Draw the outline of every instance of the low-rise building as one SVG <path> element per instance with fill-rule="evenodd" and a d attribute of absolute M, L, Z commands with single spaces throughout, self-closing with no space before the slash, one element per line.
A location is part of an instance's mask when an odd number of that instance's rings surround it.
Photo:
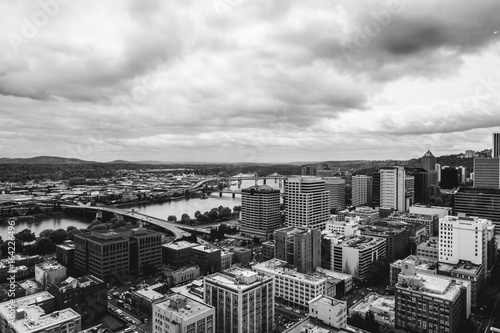
<path fill-rule="evenodd" d="M 325 275 L 326 277 L 330 277 L 341 280 L 342 282 L 342 289 L 337 288 L 336 298 L 337 297 L 342 297 L 353 289 L 353 276 L 349 274 L 346 274 L 319 267 L 317 267 L 316 270 L 319 274 Z"/>
<path fill-rule="evenodd" d="M 231 268 L 233 261 L 233 253 L 228 251 L 222 251 L 221 254 L 221 270 L 223 270 Z"/>
<path fill-rule="evenodd" d="M 217 272 L 221 272 L 221 249 L 208 245 L 198 245 L 190 248 L 190 260 L 195 264 L 200 267 L 200 272 L 203 276 Z"/>
<path fill-rule="evenodd" d="M 193 266 L 188 266 L 177 269 L 172 271 L 172 269 L 165 273 L 166 277 L 170 286 L 175 286 L 179 284 L 187 282 L 197 278 L 201 275 L 199 266 L 195 265 L 191 265 Z"/>
<path fill-rule="evenodd" d="M 56 259 L 59 263 L 67 268 L 67 270 L 72 271 L 74 268 L 74 255 L 75 249 L 74 242 L 69 240 L 67 240 L 60 244 L 56 245 Z"/>
<path fill-rule="evenodd" d="M 270 241 L 269 241 L 262 243 L 262 245 L 261 249 L 262 253 L 263 261 L 266 261 L 275 258 L 275 247 L 276 245 L 274 240 Z"/>
<path fill-rule="evenodd" d="M 189 242 L 185 241 L 180 241 L 173 243 L 162 245 L 162 263 L 168 265 L 177 266 L 179 267 L 185 265 L 190 259 L 190 249 L 199 245 L 199 244 Z"/>
<path fill-rule="evenodd" d="M 432 237 L 428 239 L 421 242 L 421 243 L 417 244 L 417 256 L 422 257 L 424 257 L 435 260 L 437 261 L 439 257 L 439 245 L 438 238 L 436 237 Z"/>
<path fill-rule="evenodd" d="M 387 217 L 387 220 L 397 221 L 401 221 L 409 223 L 413 223 L 424 224 L 426 228 L 426 232 L 428 236 L 437 236 L 439 228 L 439 214 L 430 215 L 426 214 L 417 214 L 406 212 L 395 211 L 391 215 Z"/>
<path fill-rule="evenodd" d="M 309 305 L 309 301 L 321 295 L 336 297 L 336 282 L 332 279 L 317 273 L 299 273 L 296 268 L 290 265 L 286 262 L 278 259 L 272 259 L 265 262 L 259 263 L 251 267 L 256 271 L 263 274 L 269 275 L 274 277 L 275 291 L 277 302 L 282 302 L 289 306 L 296 307 L 307 312 Z"/>
<path fill-rule="evenodd" d="M 55 299 L 49 292 L 42 292 L 11 301 L 0 303 L 0 331 L 6 333 L 37 333 L 56 332 L 77 333 L 81 331 L 81 317 L 77 312 L 72 309 L 66 309 L 59 311 L 55 311 Z"/>
<path fill-rule="evenodd" d="M 414 205 L 409 208 L 409 213 L 411 214 L 432 215 L 438 215 L 438 219 L 443 218 L 443 217 L 448 215 L 452 215 L 452 208 L 450 207 L 426 206 L 428 205 Z"/>
<path fill-rule="evenodd" d="M 0 286 L 0 302 L 4 302 L 10 299 L 14 299 L 26 296 L 26 289 L 25 289 L 17 282 L 12 283 L 8 282 L 10 283 L 5 283 L 1 285 Z"/>
<path fill-rule="evenodd" d="M 165 299 L 164 295 L 152 289 L 152 288 L 147 287 L 145 288 L 132 291 L 131 296 L 133 306 L 141 307 L 147 310 L 151 310 L 154 303 L 159 302 Z"/>
<path fill-rule="evenodd" d="M 329 326 L 336 328 L 345 328 L 347 324 L 347 303 L 328 296 L 321 295 L 309 301 L 309 316 L 318 320 Z"/>
<path fill-rule="evenodd" d="M 60 264 L 56 262 L 49 261 L 45 261 L 35 266 L 35 280 L 45 287 L 46 287 L 51 283 L 56 283 L 61 281 L 65 279 L 67 275 L 66 276 L 67 271 L 65 267 Z"/>
<path fill-rule="evenodd" d="M 215 308 L 207 304 L 181 294 L 175 294 L 162 301 L 153 304 L 152 310 L 153 314 L 153 318 L 152 323 L 153 333 L 215 333 Z"/>
<path fill-rule="evenodd" d="M 360 315 L 364 318 L 366 313 L 370 310 L 374 315 L 374 319 L 381 324 L 385 324 L 394 327 L 395 325 L 395 296 L 381 296 L 375 293 L 369 293 L 366 297 L 350 309 L 350 315 L 356 313 Z"/>

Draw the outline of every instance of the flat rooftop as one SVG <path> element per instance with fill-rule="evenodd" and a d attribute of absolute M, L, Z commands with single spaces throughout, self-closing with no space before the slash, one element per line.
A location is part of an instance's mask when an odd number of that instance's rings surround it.
<path fill-rule="evenodd" d="M 36 267 L 41 269 L 45 271 L 45 272 L 56 271 L 66 269 L 64 266 L 54 261 L 44 261 L 44 262 L 37 264 Z"/>
<path fill-rule="evenodd" d="M 459 294 L 461 289 L 461 285 L 451 281 L 451 279 L 440 277 L 436 275 L 429 275 L 416 273 L 415 275 L 411 276 L 404 276 L 401 272 L 398 278 L 398 282 L 396 285 L 397 288 L 410 290 L 417 291 L 425 295 L 436 297 L 446 300 L 450 301 L 456 298 Z M 408 287 L 403 283 L 400 282 L 399 277 L 403 277 L 403 279 L 416 280 L 421 280 L 421 286 L 417 288 Z"/>
<path fill-rule="evenodd" d="M 191 248 L 194 250 L 195 250 L 207 253 L 211 253 L 219 251 L 221 251 L 220 249 L 212 246 L 206 245 L 199 245 Z"/>
<path fill-rule="evenodd" d="M 156 300 L 164 298 L 164 295 L 156 291 L 149 287 L 146 288 L 137 290 L 136 290 L 132 292 L 132 296 L 133 294 L 137 294 L 139 296 L 152 302 Z"/>
<path fill-rule="evenodd" d="M 197 316 L 201 313 L 214 309 L 214 307 L 207 304 L 194 299 L 185 295 L 179 294 L 175 294 L 167 298 L 167 300 L 160 302 L 154 304 L 154 306 L 167 311 L 174 313 L 179 318 L 186 320 Z M 179 309 L 176 305 L 176 302 L 185 302 L 185 306 Z"/>
<path fill-rule="evenodd" d="M 375 246 L 386 241 L 384 238 L 377 237 L 373 237 L 359 236 L 357 237 L 349 238 L 345 240 L 338 244 L 338 246 L 346 247 L 350 247 L 360 249 L 366 249 L 366 248 Z"/>
<path fill-rule="evenodd" d="M 179 241 L 179 242 L 167 244 L 163 245 L 164 248 L 166 248 L 174 250 L 178 250 L 185 249 L 193 247 L 199 246 L 199 244 L 185 241 Z"/>
<path fill-rule="evenodd" d="M 310 274 L 306 274 L 297 272 L 295 268 L 291 269 L 287 262 L 274 258 L 269 260 L 252 266 L 253 269 L 272 275 L 278 275 L 286 277 L 297 281 L 304 282 L 311 284 L 320 284 L 326 282 L 327 278 L 317 273 Z"/>

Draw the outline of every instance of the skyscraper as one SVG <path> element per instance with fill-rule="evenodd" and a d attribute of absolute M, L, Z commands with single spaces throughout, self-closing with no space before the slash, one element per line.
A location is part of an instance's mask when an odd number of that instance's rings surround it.
<path fill-rule="evenodd" d="M 459 183 L 459 171 L 455 168 L 448 167 L 441 170 L 441 180 L 440 187 L 443 189 L 452 189 L 458 187 Z"/>
<path fill-rule="evenodd" d="M 204 281 L 204 299 L 206 303 L 215 307 L 215 311 L 216 323 L 215 321 L 216 332 L 225 333 L 261 332 L 262 333 L 272 332 L 274 328 L 274 301 L 273 276 L 264 276 L 250 270 L 235 267 L 220 273 L 216 273 L 205 278 Z"/>
<path fill-rule="evenodd" d="M 456 214 L 462 213 L 471 216 L 475 216 L 490 220 L 496 225 L 495 234 L 500 234 L 500 189 L 486 189 L 464 188 L 460 188 L 453 196 L 452 202 L 453 206 L 453 213 Z"/>
<path fill-rule="evenodd" d="M 373 177 L 364 175 L 357 175 L 352 177 L 352 205 L 357 207 L 358 206 L 366 205 L 371 206 L 372 202 L 372 195 Z"/>
<path fill-rule="evenodd" d="M 436 160 L 435 156 L 432 154 L 430 150 L 428 150 L 421 159 L 421 164 L 422 168 L 428 171 L 433 171 L 435 170 Z"/>
<path fill-rule="evenodd" d="M 500 188 L 500 158 L 474 158 L 474 187 L 479 188 Z"/>
<path fill-rule="evenodd" d="M 324 226 L 330 215 L 330 193 L 326 190 L 325 181 L 318 177 L 289 177 L 285 184 L 285 188 L 286 200 L 285 204 L 286 212 L 286 226 L 304 227 L 315 229 L 324 229 Z"/>
<path fill-rule="evenodd" d="M 414 192 L 414 177 L 412 176 L 406 175 L 405 167 L 401 166 L 396 167 L 387 167 L 379 169 L 380 177 L 380 208 L 393 209 L 402 211 L 406 211 L 413 204 Z"/>
<path fill-rule="evenodd" d="M 324 177 L 326 190 L 330 192 L 330 208 L 335 208 L 333 209 L 340 210 L 345 209 L 346 205 L 345 204 L 345 191 L 346 185 L 345 180 L 339 177 Z"/>
<path fill-rule="evenodd" d="M 493 133 L 493 158 L 499 158 L 500 156 L 500 133 Z"/>
<path fill-rule="evenodd" d="M 256 185 L 242 191 L 241 220 L 242 225 L 240 230 L 242 234 L 252 237 L 257 237 L 267 240 L 272 233 L 278 228 L 279 228 L 281 223 L 280 210 L 280 191 L 267 185 Z"/>

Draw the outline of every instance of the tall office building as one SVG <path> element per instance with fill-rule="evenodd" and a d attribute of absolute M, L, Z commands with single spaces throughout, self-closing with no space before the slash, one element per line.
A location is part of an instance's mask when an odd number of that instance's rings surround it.
<path fill-rule="evenodd" d="M 123 276 L 132 275 L 138 275 L 145 271 L 148 267 L 160 268 L 162 259 L 161 238 L 161 234 L 147 229 L 139 228 L 122 227 L 122 228 L 99 230 L 75 235 L 75 269 L 80 272 L 86 274 L 91 274 L 101 279 L 106 280 L 115 274 L 119 274 Z"/>
<path fill-rule="evenodd" d="M 453 212 L 455 214 L 465 214 L 469 216 L 476 216 L 480 218 L 491 220 L 496 227 L 495 230 L 496 235 L 500 234 L 500 189 L 485 189 L 465 188 L 461 188 L 452 196 Z"/>
<path fill-rule="evenodd" d="M 499 158 L 500 156 L 500 133 L 493 133 L 493 158 Z"/>
<path fill-rule="evenodd" d="M 372 193 L 372 207 L 380 207 L 380 172 L 376 172 L 373 174 Z"/>
<path fill-rule="evenodd" d="M 443 189 L 452 189 L 458 187 L 459 183 L 459 172 L 460 171 L 455 168 L 448 167 L 441 170 L 441 180 L 440 187 Z"/>
<path fill-rule="evenodd" d="M 304 227 L 315 229 L 324 229 L 324 226 L 330 215 L 330 193 L 326 190 L 325 181 L 318 177 L 291 177 L 286 181 L 285 185 L 286 203 L 285 201 L 286 215 L 286 226 Z"/>
<path fill-rule="evenodd" d="M 500 188 L 500 158 L 474 158 L 474 188 Z"/>
<path fill-rule="evenodd" d="M 274 286 L 273 277 L 260 275 L 256 272 L 249 270 L 236 267 L 225 271 L 208 276 L 204 279 L 204 302 L 215 307 L 215 313 L 216 321 L 215 323 L 216 331 L 222 333 L 228 333 L 259 332 L 263 333 L 272 332 L 274 328 Z"/>
<path fill-rule="evenodd" d="M 276 230 L 275 235 L 275 258 L 286 261 L 297 268 L 299 272 L 314 272 L 316 268 L 321 265 L 321 233 L 319 230 L 303 228 L 289 227 Z"/>
<path fill-rule="evenodd" d="M 426 203 L 430 201 L 430 190 L 429 188 L 431 184 L 431 176 L 431 172 L 429 172 L 422 168 L 413 168 L 414 184 L 414 203 Z"/>
<path fill-rule="evenodd" d="M 267 185 L 256 185 L 242 191 L 241 218 L 241 226 L 240 230 L 242 234 L 252 237 L 258 237 L 267 240 L 272 233 L 278 228 L 279 228 L 281 223 L 280 208 L 280 191 Z"/>
<path fill-rule="evenodd" d="M 436 159 L 434 155 L 428 150 L 423 156 L 421 159 L 421 164 L 422 168 L 428 171 L 434 171 L 435 169 L 436 163 Z"/>
<path fill-rule="evenodd" d="M 436 163 L 435 165 L 435 169 L 437 177 L 437 182 L 440 182 L 441 180 L 441 164 Z"/>
<path fill-rule="evenodd" d="M 402 165 L 397 167 L 387 167 L 379 169 L 380 177 L 380 207 L 386 209 L 393 209 L 403 211 L 407 211 L 409 207 L 413 204 L 414 192 L 414 177 L 406 174 L 406 170 Z"/>
<path fill-rule="evenodd" d="M 333 209 L 340 210 L 345 209 L 346 205 L 345 204 L 345 192 L 346 184 L 345 180 L 339 177 L 324 177 L 326 190 L 330 192 L 330 208 L 335 208 Z"/>
<path fill-rule="evenodd" d="M 366 205 L 371 207 L 372 201 L 372 197 L 373 177 L 364 175 L 357 175 L 352 177 L 352 205 L 356 207 Z"/>
<path fill-rule="evenodd" d="M 487 254 L 488 220 L 475 217 L 468 217 L 446 216 L 440 219 L 439 224 L 439 261 L 444 263 L 453 264 L 457 264 L 460 260 L 469 261 L 474 264 L 481 265 L 487 269 Z"/>

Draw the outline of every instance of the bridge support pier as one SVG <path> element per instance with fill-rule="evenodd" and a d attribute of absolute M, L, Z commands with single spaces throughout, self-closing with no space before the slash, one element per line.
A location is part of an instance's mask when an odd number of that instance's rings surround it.
<path fill-rule="evenodd" d="M 219 197 L 222 197 L 223 195 L 223 193 L 221 192 L 219 192 Z"/>
<path fill-rule="evenodd" d="M 238 181 L 238 189 L 241 189 L 242 181 L 240 178 Z"/>
<path fill-rule="evenodd" d="M 266 183 L 267 179 L 265 177 L 263 180 L 263 184 L 266 185 Z"/>
<path fill-rule="evenodd" d="M 114 217 L 116 218 L 120 221 L 124 220 L 124 216 L 120 214 L 116 214 L 115 212 Z"/>
<path fill-rule="evenodd" d="M 103 215 L 103 211 L 101 210 L 97 210 L 96 215 L 96 219 L 102 219 Z"/>
<path fill-rule="evenodd" d="M 233 200 L 235 197 L 235 193 L 233 191 L 232 196 Z"/>

